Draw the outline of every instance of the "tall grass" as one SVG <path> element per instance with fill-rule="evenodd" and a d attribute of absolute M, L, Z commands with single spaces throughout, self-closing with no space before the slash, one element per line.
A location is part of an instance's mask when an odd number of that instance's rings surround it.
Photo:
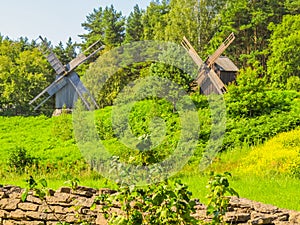
<path fill-rule="evenodd" d="M 267 204 L 271 204 L 278 207 L 292 210 L 296 210 L 300 211 L 300 193 L 299 189 L 300 185 L 300 179 L 293 178 L 284 176 L 256 176 L 254 175 L 242 176 L 232 173 L 233 178 L 229 180 L 231 186 L 238 192 L 240 197 L 247 198 L 256 201 L 262 202 Z M 189 190 L 193 193 L 193 197 L 198 198 L 202 203 L 206 204 L 207 202 L 206 195 L 209 193 L 205 187 L 207 183 L 208 177 L 207 175 L 196 174 L 190 175 L 180 176 L 181 181 L 189 186 Z"/>

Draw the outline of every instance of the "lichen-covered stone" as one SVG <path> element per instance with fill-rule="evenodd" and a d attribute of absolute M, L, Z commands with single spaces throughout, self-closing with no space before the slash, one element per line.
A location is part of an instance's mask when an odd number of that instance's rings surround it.
<path fill-rule="evenodd" d="M 239 213 L 233 212 L 229 212 L 225 214 L 225 221 L 229 223 L 243 223 L 248 221 L 249 219 L 250 221 L 251 215 L 248 213 Z"/>
<path fill-rule="evenodd" d="M 0 209 L 8 210 L 10 211 L 12 210 L 16 210 L 17 208 L 18 203 L 21 202 L 21 199 L 15 199 L 3 198 L 5 199 L 1 199 L 0 202 Z"/>
<path fill-rule="evenodd" d="M 23 203 L 22 202 L 18 204 L 18 208 L 22 210 L 31 211 L 37 211 L 39 207 L 39 205 L 27 202 Z"/>

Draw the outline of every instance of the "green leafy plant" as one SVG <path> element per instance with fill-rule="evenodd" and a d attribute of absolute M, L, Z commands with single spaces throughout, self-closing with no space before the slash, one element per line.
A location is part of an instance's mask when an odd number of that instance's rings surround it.
<path fill-rule="evenodd" d="M 60 116 L 53 118 L 54 121 L 52 129 L 52 135 L 58 138 L 63 141 L 72 140 L 73 136 L 72 119 L 71 115 L 69 115 L 66 111 L 66 109 L 62 109 L 62 113 Z"/>
<path fill-rule="evenodd" d="M 34 164 L 37 168 L 38 166 L 38 158 L 36 158 L 32 156 L 28 153 L 26 149 L 18 147 L 10 154 L 8 161 L 8 165 L 10 168 L 12 170 L 18 173 L 24 173 L 26 169 L 33 166 Z"/>
<path fill-rule="evenodd" d="M 191 216 L 191 213 L 195 212 L 194 205 L 195 207 L 195 201 L 191 199 L 192 193 L 187 190 L 187 186 L 178 181 L 173 184 L 167 181 L 150 185 L 145 188 L 133 186 L 120 187 L 114 195 L 103 194 L 97 197 L 95 201 L 103 205 L 102 209 L 106 218 L 110 224 L 130 224 L 134 225 L 143 224 L 148 225 L 153 224 L 157 225 L 172 224 L 198 224 L 198 222 L 195 218 Z M 111 208 L 117 205 L 121 205 L 121 212 L 117 213 Z M 94 208 L 96 203 L 91 207 Z"/>
<path fill-rule="evenodd" d="M 76 190 L 80 181 L 79 180 L 79 179 L 75 177 L 65 182 L 65 184 L 66 184 L 70 185 L 73 190 Z"/>
<path fill-rule="evenodd" d="M 212 224 L 225 224 L 223 217 L 227 211 L 228 206 L 230 198 L 226 196 L 227 193 L 231 195 L 235 195 L 238 196 L 238 194 L 234 189 L 229 186 L 229 183 L 228 178 L 232 176 L 229 172 L 225 172 L 222 174 L 216 174 L 213 172 L 211 172 L 209 181 L 207 187 L 209 191 L 209 193 L 207 196 L 208 200 L 207 211 L 207 215 L 213 215 Z"/>
<path fill-rule="evenodd" d="M 33 191 L 33 194 L 38 197 L 42 200 L 44 200 L 46 195 L 49 195 L 49 190 L 47 187 L 47 182 L 45 179 L 41 179 L 37 182 L 33 177 L 33 176 L 29 175 L 31 176 L 27 179 L 26 180 L 27 186 L 24 190 L 21 196 L 21 200 L 24 202 L 26 201 L 29 191 Z"/>

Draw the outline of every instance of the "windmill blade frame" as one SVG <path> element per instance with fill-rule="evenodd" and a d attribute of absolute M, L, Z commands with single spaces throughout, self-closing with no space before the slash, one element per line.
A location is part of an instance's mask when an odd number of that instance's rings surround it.
<path fill-rule="evenodd" d="M 230 45 L 235 39 L 235 36 L 233 32 L 221 43 L 221 44 L 215 52 L 210 56 L 209 57 L 206 61 L 206 63 L 208 66 L 209 67 L 213 66 L 212 65 L 222 54 Z"/>
<path fill-rule="evenodd" d="M 73 71 L 70 76 L 67 77 L 68 80 L 73 87 L 80 98 L 81 99 L 88 110 L 92 110 L 94 108 L 92 108 L 93 106 L 97 108 L 99 108 L 99 107 L 92 95 L 90 93 L 81 81 L 77 73 Z M 91 100 L 89 102 L 88 100 L 84 95 L 89 96 L 87 97 Z"/>
<path fill-rule="evenodd" d="M 66 79 L 62 76 L 61 76 L 53 82 L 39 94 L 32 100 L 28 103 L 31 105 L 42 96 L 47 93 L 48 93 L 49 96 L 45 97 L 47 98 L 45 99 L 34 108 L 34 110 L 36 110 L 41 106 L 49 99 L 58 91 L 63 88 L 63 87 L 67 85 L 67 83 Z"/>
<path fill-rule="evenodd" d="M 209 79 L 215 90 L 218 94 L 222 94 L 226 92 L 227 90 L 225 85 L 219 77 L 212 68 L 212 66 L 215 62 L 229 46 L 234 40 L 235 38 L 233 31 L 222 43 L 216 51 L 204 62 L 202 60 L 196 51 L 185 36 L 184 36 L 182 41 L 181 44 L 189 54 L 193 60 L 198 66 L 199 67 L 198 74 L 195 80 L 194 81 L 200 88 L 204 81 Z"/>

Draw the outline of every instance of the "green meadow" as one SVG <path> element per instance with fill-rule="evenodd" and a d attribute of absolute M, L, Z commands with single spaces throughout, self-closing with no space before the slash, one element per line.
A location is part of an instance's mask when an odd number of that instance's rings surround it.
<path fill-rule="evenodd" d="M 207 183 L 209 171 L 222 172 L 228 171 L 233 175 L 229 184 L 243 197 L 289 209 L 300 210 L 300 194 L 299 190 L 300 182 L 300 132 L 299 95 L 295 92 L 277 92 L 275 97 L 284 96 L 285 108 L 278 107 L 267 114 L 246 118 L 232 118 L 227 104 L 226 129 L 223 141 L 218 153 L 209 166 L 203 171 L 198 167 L 208 141 L 211 128 L 211 117 L 209 107 L 205 97 L 196 95 L 191 97 L 197 107 L 200 124 L 199 137 L 198 143 L 194 153 L 182 170 L 170 178 L 179 179 L 186 184 L 193 193 L 194 197 L 205 203 L 207 191 L 205 187 Z M 0 164 L 0 184 L 10 184 L 22 186 L 26 185 L 25 180 L 31 175 L 36 179 L 45 178 L 48 182 L 49 187 L 56 189 L 68 183 L 65 182 L 79 178 L 79 184 L 97 188 L 104 187 L 113 188 L 117 185 L 92 169 L 82 156 L 75 139 L 72 118 L 71 114 L 62 114 L 61 116 L 55 117 L 38 116 L 34 117 L 0 117 Z M 100 139 L 110 153 L 119 157 L 122 162 L 130 160 L 134 163 L 148 165 L 158 162 L 168 156 L 176 146 L 180 137 L 180 115 L 174 111 L 171 104 L 164 100 L 152 100 L 141 101 L 135 104 L 130 113 L 129 122 L 133 134 L 137 137 L 144 137 L 152 131 L 149 127 L 152 117 L 160 117 L 165 125 L 165 137 L 153 150 L 144 152 L 124 146 L 118 139 L 113 128 L 111 115 L 112 107 L 108 107 L 95 111 L 95 126 Z"/>

